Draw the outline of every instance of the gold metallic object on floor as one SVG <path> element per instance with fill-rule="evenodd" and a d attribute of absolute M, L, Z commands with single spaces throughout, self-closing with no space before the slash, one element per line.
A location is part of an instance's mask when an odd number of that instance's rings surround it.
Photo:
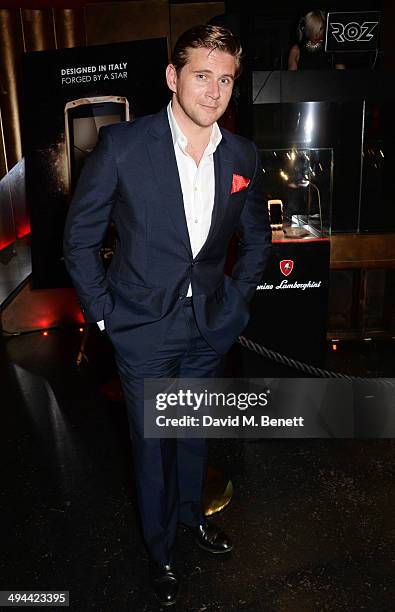
<path fill-rule="evenodd" d="M 229 505 L 233 495 L 233 485 L 231 480 L 223 474 L 224 473 L 211 467 L 209 467 L 203 494 L 203 505 L 205 516 L 210 516 L 219 512 Z"/>

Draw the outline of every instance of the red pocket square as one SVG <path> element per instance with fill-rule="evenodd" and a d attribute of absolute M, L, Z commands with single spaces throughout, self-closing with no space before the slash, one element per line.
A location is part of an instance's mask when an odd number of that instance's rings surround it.
<path fill-rule="evenodd" d="M 232 185 L 231 194 L 238 192 L 248 187 L 249 183 L 250 183 L 250 179 L 249 179 L 237 174 L 233 174 L 232 181 Z"/>

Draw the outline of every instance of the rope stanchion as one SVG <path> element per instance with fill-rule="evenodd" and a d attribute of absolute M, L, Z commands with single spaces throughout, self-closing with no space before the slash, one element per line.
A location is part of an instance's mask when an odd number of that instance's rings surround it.
<path fill-rule="evenodd" d="M 395 383 L 390 380 L 381 378 L 380 379 L 359 377 L 352 376 L 337 372 L 327 370 L 299 361 L 267 348 L 259 344 L 244 336 L 239 336 L 237 342 L 243 347 L 284 366 L 296 369 L 305 373 L 326 378 L 333 378 L 344 379 L 350 381 L 359 381 L 374 382 L 391 387 L 395 387 Z"/>

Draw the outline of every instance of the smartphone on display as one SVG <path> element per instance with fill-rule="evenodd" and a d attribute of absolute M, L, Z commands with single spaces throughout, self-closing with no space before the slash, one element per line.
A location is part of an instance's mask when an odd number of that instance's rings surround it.
<path fill-rule="evenodd" d="M 281 230 L 283 227 L 283 205 L 282 200 L 268 200 L 268 205 L 270 224 L 272 230 Z"/>
<path fill-rule="evenodd" d="M 129 102 L 125 96 L 102 96 L 98 97 L 83 98 L 70 101 L 65 105 L 64 113 L 65 117 L 65 129 L 66 151 L 68 168 L 69 192 L 73 192 L 80 174 L 83 164 L 87 156 L 93 149 L 97 142 L 99 129 L 104 126 L 124 121 L 130 121 Z"/>

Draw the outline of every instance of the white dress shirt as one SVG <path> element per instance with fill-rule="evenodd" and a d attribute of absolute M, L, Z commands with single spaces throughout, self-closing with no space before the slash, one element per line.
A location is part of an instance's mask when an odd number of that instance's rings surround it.
<path fill-rule="evenodd" d="M 168 115 L 180 180 L 183 197 L 185 214 L 193 257 L 197 255 L 206 241 L 210 228 L 214 203 L 215 189 L 214 161 L 213 155 L 222 138 L 217 122 L 213 124 L 210 140 L 198 165 L 186 151 L 188 142 L 177 123 L 172 110 L 171 101 L 167 108 Z M 187 296 L 192 296 L 191 284 L 189 285 Z"/>
<path fill-rule="evenodd" d="M 222 138 L 222 135 L 217 123 L 213 124 L 209 142 L 198 165 L 186 151 L 188 142 L 177 123 L 172 111 L 172 106 L 170 101 L 167 107 L 168 117 L 175 153 L 183 198 L 185 214 L 193 257 L 195 258 L 207 239 L 211 223 L 215 193 L 215 186 L 214 163 L 213 155 Z M 104 330 L 104 321 L 98 321 L 99 329 Z M 190 283 L 186 296 L 192 296 L 192 289 Z"/>

